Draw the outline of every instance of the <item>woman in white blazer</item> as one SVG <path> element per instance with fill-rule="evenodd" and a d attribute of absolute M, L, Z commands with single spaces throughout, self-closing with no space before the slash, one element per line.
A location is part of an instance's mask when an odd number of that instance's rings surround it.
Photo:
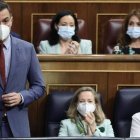
<path fill-rule="evenodd" d="M 132 120 L 130 132 L 130 137 L 140 137 L 140 112 L 137 113 L 136 113 L 132 116 Z"/>
<path fill-rule="evenodd" d="M 110 120 L 105 118 L 105 115 L 102 110 L 97 94 L 92 87 L 81 87 L 76 91 L 74 96 L 71 102 L 70 106 L 68 110 L 67 115 L 70 118 L 68 119 L 62 120 L 60 124 L 59 136 L 101 136 L 106 137 L 104 136 L 110 137 L 114 137 L 114 133 Z"/>
<path fill-rule="evenodd" d="M 57 14 L 56 14 L 52 20 L 51 25 L 51 30 L 50 35 L 48 40 L 42 41 L 40 42 L 39 47 L 39 53 L 42 54 L 92 54 L 92 42 L 89 40 L 84 39 L 80 39 L 78 35 L 78 22 L 76 17 L 74 13 L 70 11 L 62 11 Z"/>
<path fill-rule="evenodd" d="M 40 54 L 63 54 L 61 47 L 61 44 L 59 43 L 56 44 L 51 46 L 48 41 L 49 40 L 44 40 L 46 41 L 41 41 L 39 46 Z M 92 54 L 92 42 L 89 40 L 81 39 L 80 42 L 78 49 L 76 54 Z M 65 52 L 64 54 L 69 54 Z"/>

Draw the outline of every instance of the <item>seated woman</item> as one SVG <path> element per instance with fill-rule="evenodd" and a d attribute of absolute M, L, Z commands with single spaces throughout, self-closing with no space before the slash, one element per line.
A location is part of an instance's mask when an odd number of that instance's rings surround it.
<path fill-rule="evenodd" d="M 140 9 L 135 9 L 131 11 L 126 17 L 124 21 L 123 27 L 122 29 L 122 33 L 120 35 L 118 42 L 118 44 L 114 47 L 113 54 L 140 54 Z"/>
<path fill-rule="evenodd" d="M 112 126 L 110 120 L 105 118 L 105 115 L 103 111 L 102 110 L 97 94 L 93 88 L 89 87 L 81 87 L 76 91 L 72 100 L 70 106 L 68 110 L 67 115 L 70 118 L 68 119 L 62 120 L 60 125 L 59 136 L 103 136 L 114 137 L 114 134 Z"/>
<path fill-rule="evenodd" d="M 92 54 L 92 43 L 90 40 L 80 39 L 78 35 L 78 22 L 76 16 L 70 11 L 62 11 L 57 14 L 56 14 L 52 20 L 51 25 L 51 31 L 49 39 L 44 41 L 41 41 L 39 47 L 39 53 L 42 54 Z"/>
<path fill-rule="evenodd" d="M 136 113 L 132 116 L 132 122 L 130 132 L 130 137 L 140 137 L 140 112 Z"/>

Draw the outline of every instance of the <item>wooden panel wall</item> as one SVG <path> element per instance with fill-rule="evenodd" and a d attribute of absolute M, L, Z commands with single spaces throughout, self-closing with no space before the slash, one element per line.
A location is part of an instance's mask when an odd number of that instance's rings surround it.
<path fill-rule="evenodd" d="M 59 56 L 55 55 L 51 56 L 40 55 L 39 58 L 46 86 L 47 93 L 38 101 L 34 103 L 30 107 L 29 113 L 30 119 L 31 128 L 32 136 L 44 136 L 45 120 L 45 111 L 47 108 L 45 107 L 46 101 L 46 97 L 52 89 L 62 90 L 66 89 L 75 89 L 80 86 L 91 86 L 95 88 L 101 94 L 103 98 L 103 102 L 104 110 L 108 118 L 112 120 L 113 114 L 113 110 L 114 102 L 116 94 L 118 88 L 122 88 L 129 87 L 129 88 L 136 87 L 140 87 L 140 78 L 139 80 L 140 74 L 140 56 L 131 56 L 123 55 L 125 56 L 107 55 L 100 55 L 78 56 Z"/>
<path fill-rule="evenodd" d="M 10 4 L 13 10 L 14 21 L 13 26 L 13 30 L 21 35 L 22 38 L 33 43 L 34 39 L 34 34 L 38 34 L 35 31 L 36 26 L 38 18 L 50 18 L 56 13 L 64 9 L 68 9 L 73 11 L 77 14 L 78 18 L 82 18 L 83 19 L 87 22 L 88 30 L 88 38 L 92 40 L 93 44 L 93 52 L 96 53 L 103 53 L 102 43 L 103 45 L 102 37 L 103 39 L 102 34 L 104 30 L 104 26 L 108 19 L 113 18 L 124 18 L 124 17 L 131 9 L 140 7 L 140 1 L 131 1 L 129 0 L 119 1 L 111 0 L 113 1 L 103 0 L 95 0 L 97 1 L 91 0 L 87 1 L 83 0 L 84 1 L 72 0 L 73 1 L 63 0 L 60 1 L 56 0 L 57 1 L 45 0 L 40 1 L 34 0 L 30 0 L 26 1 L 22 0 L 15 0 L 13 1 L 11 0 L 6 1 Z"/>

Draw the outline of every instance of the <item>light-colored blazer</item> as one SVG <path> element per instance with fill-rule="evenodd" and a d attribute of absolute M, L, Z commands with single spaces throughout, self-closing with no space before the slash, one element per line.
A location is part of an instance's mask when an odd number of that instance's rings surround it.
<path fill-rule="evenodd" d="M 55 45 L 51 46 L 50 45 L 48 41 L 49 40 L 44 40 L 46 41 L 41 41 L 39 47 L 40 52 L 38 53 L 43 54 L 61 54 L 61 47 L 59 43 Z M 92 54 L 92 44 L 91 40 L 89 40 L 81 39 L 80 44 L 79 51 L 78 49 L 78 54 Z"/>
<path fill-rule="evenodd" d="M 66 120 L 62 120 L 60 124 L 60 127 L 59 134 L 57 135 L 62 136 L 84 136 L 86 135 L 82 133 L 81 135 L 75 123 L 70 120 L 72 119 L 64 119 Z M 101 136 L 106 137 L 104 136 L 109 137 L 114 137 L 114 133 L 111 123 L 109 119 L 105 119 L 103 123 L 98 126 L 97 127 L 95 132 L 93 136 Z M 101 132 L 100 128 L 103 127 L 104 127 L 104 132 Z"/>
<path fill-rule="evenodd" d="M 5 91 L 3 88 L 1 76 L 0 77 L 0 99 L 3 93 L 8 94 L 6 93 L 14 92 L 21 93 L 22 96 L 24 100 L 23 104 L 17 106 L 11 107 L 8 108 L 6 112 L 7 112 L 8 121 L 12 132 L 14 137 L 30 137 L 30 132 L 28 116 L 28 110 L 27 106 L 35 100 L 42 96 L 44 92 L 44 83 L 42 75 L 40 66 L 36 53 L 32 44 L 17 38 L 11 36 L 11 63 L 9 73 L 7 80 L 7 85 Z M 1 99 L 0 102 L 0 122 L 2 118 L 3 108 L 3 104 Z M 28 79 L 28 81 L 30 86 L 29 89 L 26 89 L 26 84 Z"/>
<path fill-rule="evenodd" d="M 140 137 L 140 112 L 137 113 L 136 113 L 132 116 L 132 120 L 130 132 L 130 137 Z"/>

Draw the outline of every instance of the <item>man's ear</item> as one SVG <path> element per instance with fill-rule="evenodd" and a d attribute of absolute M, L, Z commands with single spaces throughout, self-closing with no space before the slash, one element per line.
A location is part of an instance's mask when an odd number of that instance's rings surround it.
<path fill-rule="evenodd" d="M 9 27 L 12 27 L 13 21 L 13 16 L 11 16 L 11 20 L 9 24 Z"/>
<path fill-rule="evenodd" d="M 13 16 L 11 16 L 11 20 L 13 23 Z"/>

